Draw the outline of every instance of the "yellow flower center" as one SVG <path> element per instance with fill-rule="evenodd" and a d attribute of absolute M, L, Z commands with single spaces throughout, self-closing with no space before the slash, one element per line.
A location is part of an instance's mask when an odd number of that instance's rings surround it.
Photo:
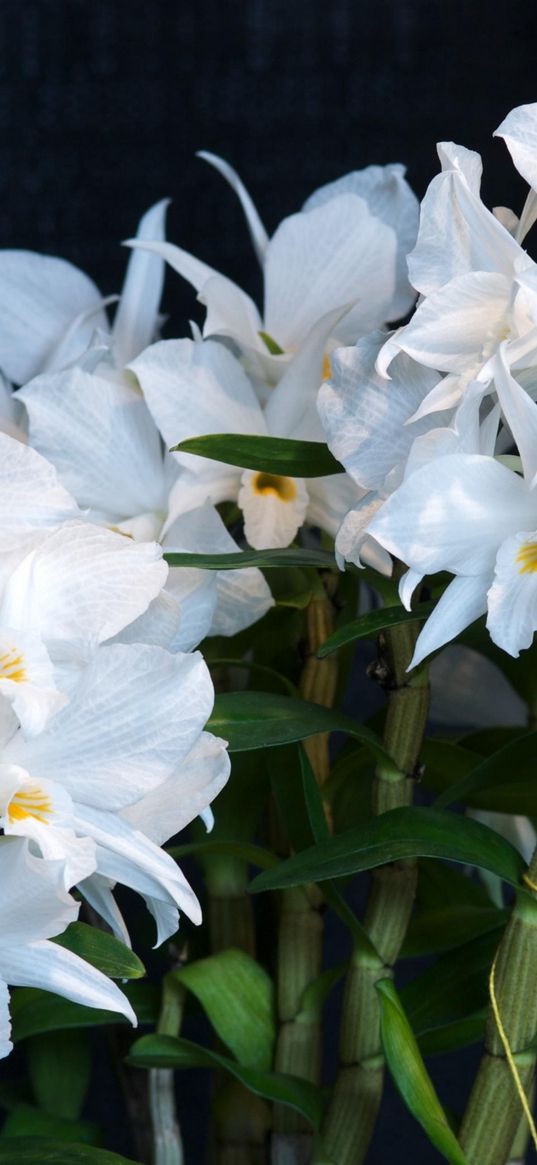
<path fill-rule="evenodd" d="M 330 379 L 332 374 L 331 369 L 330 357 L 326 352 L 323 358 L 322 373 L 322 377 L 323 381 Z"/>
<path fill-rule="evenodd" d="M 537 542 L 527 542 L 522 545 L 519 550 L 516 559 L 517 564 L 519 564 L 519 571 L 521 574 L 537 572 Z"/>
<path fill-rule="evenodd" d="M 27 677 L 23 657 L 14 647 L 0 653 L 0 679 L 7 679 L 13 682 L 18 683 L 24 682 Z"/>
<path fill-rule="evenodd" d="M 36 785 L 24 787 L 13 796 L 8 808 L 8 818 L 11 823 L 24 820 L 32 817 L 38 821 L 49 824 L 47 817 L 52 811 L 52 803 L 40 787 Z"/>
<path fill-rule="evenodd" d="M 271 494 L 275 495 L 282 501 L 287 503 L 293 500 L 296 496 L 296 486 L 292 478 L 284 476 L 260 472 L 253 479 L 252 483 L 254 492 L 262 495 Z"/>

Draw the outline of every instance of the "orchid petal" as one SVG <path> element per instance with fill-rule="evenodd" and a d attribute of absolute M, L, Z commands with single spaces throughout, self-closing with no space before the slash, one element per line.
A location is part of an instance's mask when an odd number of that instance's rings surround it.
<path fill-rule="evenodd" d="M 537 190 L 537 103 L 532 103 L 519 106 L 512 110 L 502 122 L 493 136 L 503 138 L 511 155 L 514 165 L 532 189 Z"/>
<path fill-rule="evenodd" d="M 251 239 L 259 261 L 263 265 L 265 255 L 269 240 L 268 235 L 255 206 L 252 199 L 238 175 L 231 165 L 217 155 L 207 151 L 198 151 L 197 156 L 203 159 L 219 171 L 235 192 L 240 202 L 245 215 Z"/>
<path fill-rule="evenodd" d="M 112 342 L 116 366 L 122 369 L 155 338 L 158 320 L 158 312 L 164 278 L 164 262 L 160 256 L 136 249 L 130 256 L 123 288 L 112 331 Z M 149 209 L 142 218 L 138 226 L 136 238 L 142 240 L 163 241 L 165 237 L 165 215 L 170 200 L 164 199 Z"/>
<path fill-rule="evenodd" d="M 414 668 L 432 653 L 453 639 L 485 612 L 487 604 L 486 595 L 490 579 L 490 574 L 470 576 L 460 576 L 453 579 L 444 592 L 432 613 L 427 620 L 417 640 L 413 657 L 407 670 Z"/>
<path fill-rule="evenodd" d="M 136 1028 L 137 1018 L 127 998 L 112 981 L 72 952 L 46 940 L 39 940 L 21 948 L 16 948 L 10 945 L 2 945 L 0 952 L 0 974 L 13 985 L 44 988 L 85 1006 L 109 1010 L 124 1015 Z"/>
<path fill-rule="evenodd" d="M 531 645 L 537 625 L 537 580 L 535 564 L 537 557 L 537 531 L 522 532 L 518 531 L 503 542 L 498 551 L 493 581 L 488 594 L 488 608 L 487 627 L 493 641 L 511 656 L 517 657 L 521 650 Z"/>
<path fill-rule="evenodd" d="M 244 530 L 247 542 L 256 549 L 261 549 L 288 546 L 303 523 L 309 502 L 309 496 L 304 482 L 300 479 L 260 473 L 246 469 L 242 475 L 238 501 L 244 516 Z"/>

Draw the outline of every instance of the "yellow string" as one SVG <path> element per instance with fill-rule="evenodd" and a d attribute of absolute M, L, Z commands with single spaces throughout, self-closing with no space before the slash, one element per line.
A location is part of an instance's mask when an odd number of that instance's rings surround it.
<path fill-rule="evenodd" d="M 537 894 L 537 883 L 533 882 L 527 873 L 522 874 L 522 879 L 529 888 Z"/>
<path fill-rule="evenodd" d="M 489 978 L 489 989 L 492 1008 L 494 1016 L 510 1070 L 527 1120 L 534 1145 L 537 1149 L 537 1129 L 531 1111 L 530 1106 L 521 1081 L 519 1073 L 501 1018 L 495 990 L 495 974 L 497 955 L 493 962 Z M 524 879 L 531 886 L 530 882 L 524 874 Z"/>

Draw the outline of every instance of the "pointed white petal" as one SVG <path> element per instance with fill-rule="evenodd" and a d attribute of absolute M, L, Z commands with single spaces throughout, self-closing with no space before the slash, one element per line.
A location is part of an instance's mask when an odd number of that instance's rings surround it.
<path fill-rule="evenodd" d="M 397 280 L 395 292 L 387 318 L 395 320 L 404 315 L 410 309 L 415 295 L 408 282 L 407 255 L 415 244 L 418 226 L 419 204 L 405 178 L 405 167 L 397 163 L 384 166 L 371 165 L 360 171 L 355 171 L 316 190 L 303 206 L 303 210 L 310 210 L 341 194 L 352 193 L 359 196 L 365 200 L 372 215 L 395 230 L 397 238 Z"/>
<path fill-rule="evenodd" d="M 83 272 L 64 260 L 23 250 L 1 250 L 0 258 L 0 366 L 9 379 L 18 384 L 24 383 L 37 374 L 51 351 L 57 344 L 75 316 L 100 305 L 101 297 L 95 285 Z M 101 312 L 91 323 L 81 327 L 73 339 L 70 358 L 74 358 L 88 346 L 93 331 L 96 326 L 106 327 L 106 316 Z"/>
<path fill-rule="evenodd" d="M 355 341 L 357 335 L 379 326 L 389 317 L 395 289 L 397 240 L 394 230 L 372 215 L 364 199 L 352 194 L 343 194 L 312 210 L 291 216 L 281 223 L 270 242 L 266 259 L 265 329 L 283 349 L 296 349 L 318 319 L 342 304 L 354 302 L 358 305 L 339 324 L 337 334 L 342 343 Z"/>
<path fill-rule="evenodd" d="M 131 947 L 130 937 L 125 922 L 113 895 L 114 882 L 94 872 L 92 875 L 81 882 L 77 888 L 89 904 L 107 924 L 115 936 L 127 946 Z"/>
<path fill-rule="evenodd" d="M 199 655 L 172 654 L 156 646 L 116 644 L 100 648 L 84 670 L 67 706 L 58 713 L 39 737 L 25 743 L 16 737 L 5 750 L 5 759 L 23 765 L 37 778 L 56 780 L 66 787 L 75 800 L 100 808 L 118 809 L 138 799 L 147 791 L 167 779 L 196 741 L 212 710 L 214 693 L 207 667 Z"/>
<path fill-rule="evenodd" d="M 437 142 L 437 152 L 444 172 L 452 170 L 457 172 L 461 175 L 472 194 L 478 198 L 480 194 L 481 181 L 483 168 L 481 156 L 476 152 L 450 141 Z"/>
<path fill-rule="evenodd" d="M 201 923 L 201 909 L 197 898 L 174 859 L 145 835 L 145 831 L 136 829 L 122 816 L 79 805 L 77 809 L 76 825 L 79 832 L 91 836 L 97 844 L 97 870 L 103 875 L 118 881 L 142 893 L 166 900 L 171 898 L 176 906 L 196 924 Z M 178 780 L 177 787 L 178 795 L 182 781 Z"/>
<path fill-rule="evenodd" d="M 63 482 L 82 506 L 110 516 L 115 523 L 150 510 L 164 509 L 166 493 L 163 462 L 159 435 L 140 394 L 125 385 L 73 368 L 67 372 L 39 377 L 21 391 L 20 395 L 29 413 L 31 443 L 55 465 Z"/>
<path fill-rule="evenodd" d="M 487 601 L 486 596 L 490 578 L 490 573 L 482 575 L 457 577 L 449 584 L 432 613 L 427 620 L 417 640 L 414 654 L 408 670 L 418 665 L 422 660 L 455 637 L 485 612 Z"/>
<path fill-rule="evenodd" d="M 515 165 L 519 172 L 533 189 L 537 191 L 537 103 L 532 103 L 519 106 L 512 110 L 502 122 L 493 136 L 503 137 Z"/>
<path fill-rule="evenodd" d="M 453 454 L 441 457 L 410 474 L 399 488 L 384 504 L 369 525 L 369 531 L 382 545 L 412 568 L 424 574 L 442 570 L 479 575 L 493 568 L 498 544 L 515 529 L 526 526 L 536 512 L 536 502 L 520 477 L 492 459 L 476 455 Z"/>
<path fill-rule="evenodd" d="M 253 350 L 258 359 L 269 355 L 260 336 L 263 326 L 259 312 L 253 300 L 233 282 L 223 275 L 215 274 L 204 283 L 198 297 L 199 301 L 206 306 L 207 312 L 202 335 L 209 337 L 216 335 L 229 337 L 246 350 Z"/>
<path fill-rule="evenodd" d="M 303 425 L 311 426 L 317 420 L 315 406 L 317 394 L 324 377 L 324 359 L 327 343 L 347 308 L 341 306 L 321 317 L 313 326 L 285 371 L 278 385 L 270 394 L 265 411 L 266 424 L 271 435 L 287 437 L 294 436 L 304 438 Z M 316 433 L 308 434 L 308 439 L 317 439 L 322 436 Z"/>
<path fill-rule="evenodd" d="M 399 584 L 399 593 L 403 606 L 410 611 L 412 599 L 414 592 L 423 579 L 423 575 L 418 572 L 408 569 L 402 577 Z"/>
<path fill-rule="evenodd" d="M 165 584 L 168 572 L 160 547 L 154 542 L 139 543 L 108 530 L 81 522 L 69 522 L 49 534 L 31 554 L 27 555 L 8 581 L 0 610 L 7 624 L 40 635 L 53 653 L 65 658 L 70 656 L 87 657 L 98 644 L 113 636 L 144 612 Z"/>
<path fill-rule="evenodd" d="M 123 288 L 112 331 L 112 342 L 116 366 L 122 369 L 155 338 L 158 321 L 158 313 L 164 277 L 164 261 L 160 256 L 136 249 L 130 256 Z M 150 208 L 141 219 L 137 231 L 137 239 L 159 242 L 165 239 L 165 216 L 169 200 L 165 199 Z"/>
<path fill-rule="evenodd" d="M 202 158 L 219 171 L 235 192 L 243 209 L 254 248 L 262 265 L 264 258 L 269 239 L 266 231 L 251 197 L 235 170 L 224 160 L 218 156 L 208 151 L 198 151 L 197 156 Z"/>
<path fill-rule="evenodd" d="M 214 275 L 219 275 L 215 270 L 192 255 L 175 245 L 168 242 L 159 241 L 153 242 L 132 237 L 124 242 L 125 246 L 157 256 L 166 262 L 179 274 L 192 284 L 198 292 L 205 282 Z"/>
<path fill-rule="evenodd" d="M 391 574 L 392 566 L 390 554 L 369 536 L 367 530 L 374 516 L 384 503 L 383 497 L 375 493 L 369 493 L 361 502 L 347 513 L 336 537 L 335 547 L 338 564 L 342 570 L 345 560 L 359 567 L 368 562 L 382 573 L 388 576 Z"/>
<path fill-rule="evenodd" d="M 524 475 L 530 485 L 534 484 L 537 474 L 537 405 L 531 398 L 528 393 L 512 376 L 507 362 L 505 345 L 501 344 L 494 362 L 494 380 L 501 408 L 515 441 L 522 460 Z"/>
<path fill-rule="evenodd" d="M 241 479 L 241 486 L 238 497 L 238 503 L 243 512 L 245 536 L 250 545 L 257 549 L 289 546 L 304 520 L 309 502 L 309 497 L 304 482 L 300 479 L 261 473 L 245 469 Z"/>
<path fill-rule="evenodd" d="M 13 985 L 43 988 L 88 1007 L 110 1010 L 123 1015 L 136 1027 L 138 1022 L 128 999 L 112 981 L 72 952 L 45 940 L 39 940 L 21 948 L 4 945 L 0 953 L 0 974 Z"/>
<path fill-rule="evenodd" d="M 183 829 L 197 816 L 202 815 L 227 782 L 230 771 L 230 760 L 225 741 L 207 732 L 203 732 L 177 771 L 168 780 L 134 804 L 125 808 L 121 814 L 134 828 L 142 830 L 155 844 L 162 844 Z"/>

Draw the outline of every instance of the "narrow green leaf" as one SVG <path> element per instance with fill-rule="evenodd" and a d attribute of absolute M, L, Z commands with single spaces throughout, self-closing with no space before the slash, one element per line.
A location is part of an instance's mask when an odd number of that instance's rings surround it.
<path fill-rule="evenodd" d="M 299 440 L 248 434 L 218 434 L 213 433 L 184 440 L 172 448 L 171 452 L 191 453 L 213 460 L 271 475 L 279 475 L 303 478 L 312 478 L 344 473 L 344 467 L 337 461 L 323 442 Z"/>
<path fill-rule="evenodd" d="M 258 676 L 263 679 L 272 681 L 288 695 L 297 696 L 297 688 L 290 680 L 275 669 L 251 660 L 235 659 L 231 656 L 208 658 L 204 656 L 211 670 L 223 667 L 249 671 L 254 678 Z"/>
<path fill-rule="evenodd" d="M 317 652 L 318 658 L 323 658 L 352 642 L 365 638 L 375 638 L 380 631 L 408 622 L 424 621 L 434 609 L 436 602 L 432 600 L 418 605 L 415 610 L 408 612 L 402 605 L 390 606 L 369 612 L 347 623 L 332 634 L 323 644 Z"/>
<path fill-rule="evenodd" d="M 381 1036 L 388 1066 L 398 1089 L 409 1110 L 424 1130 L 429 1140 L 452 1165 L 468 1165 L 467 1160 L 451 1128 L 424 1063 L 417 1043 L 392 980 L 384 979 L 377 982 L 376 987 L 380 998 L 381 1014 Z"/>
<path fill-rule="evenodd" d="M 276 1072 L 266 1072 L 247 1067 L 185 1039 L 155 1035 L 141 1037 L 132 1047 L 127 1061 L 135 1067 L 146 1068 L 157 1067 L 176 1068 L 195 1067 L 220 1068 L 230 1073 L 251 1091 L 269 1100 L 286 1105 L 300 1112 L 315 1129 L 319 1128 L 323 1116 L 324 1100 L 320 1089 L 304 1079 Z"/>
<path fill-rule="evenodd" d="M 83 1006 L 38 988 L 15 988 L 11 994 L 11 1010 L 13 1025 L 13 1041 L 17 1042 L 39 1033 L 74 1028 L 89 1028 L 118 1023 L 129 1024 L 128 1020 L 115 1012 Z M 126 984 L 122 989 L 130 1001 L 137 1015 L 139 1022 L 155 1022 L 158 1012 L 158 988 L 147 983 Z"/>
<path fill-rule="evenodd" d="M 500 785 L 508 784 L 510 775 L 530 760 L 534 762 L 537 755 L 537 732 L 524 731 L 514 741 L 510 741 L 496 752 L 477 763 L 474 768 L 439 796 L 436 803 L 438 807 L 444 807 L 456 801 L 461 801 L 480 790 Z"/>
<path fill-rule="evenodd" d="M 334 556 L 326 551 L 314 548 L 293 548 L 257 550 L 249 549 L 221 554 L 211 554 L 164 552 L 163 557 L 171 567 L 186 567 L 220 571 L 241 569 L 249 567 L 266 568 L 281 568 L 314 566 L 323 569 L 337 570 L 337 566 Z"/>
<path fill-rule="evenodd" d="M 423 1056 L 441 1055 L 458 1050 L 482 1041 L 485 1031 L 488 1008 L 484 1006 L 482 1009 L 462 1019 L 424 1033 L 418 1037 L 418 1045 Z"/>
<path fill-rule="evenodd" d="M 178 846 L 166 847 L 168 852 L 174 859 L 179 860 L 187 856 L 213 857 L 211 856 L 233 858 L 264 869 L 270 868 L 278 864 L 278 858 L 269 851 L 253 844 L 240 842 L 204 840 L 200 842 L 188 843 Z"/>
<path fill-rule="evenodd" d="M 10 1112 L 3 1127 L 0 1142 L 0 1147 L 4 1137 L 14 1138 L 19 1136 L 28 1137 L 47 1137 L 62 1142 L 81 1142 L 85 1144 L 93 1145 L 97 1143 L 99 1138 L 99 1131 L 96 1125 L 86 1121 L 68 1120 L 54 1115 L 28 1104 L 20 1104 Z"/>
<path fill-rule="evenodd" d="M 389 811 L 363 825 L 328 839 L 288 859 L 272 870 L 264 871 L 253 880 L 250 889 L 254 892 L 343 877 L 401 859 L 412 857 L 433 857 L 476 866 L 490 871 L 519 888 L 525 864 L 519 852 L 499 834 L 478 822 L 455 814 L 427 808 L 407 807 Z"/>
<path fill-rule="evenodd" d="M 345 715 L 311 702 L 266 692 L 234 692 L 217 695 L 212 715 L 206 729 L 228 740 L 231 753 L 273 747 L 298 741 L 321 732 L 337 731 L 348 734 L 366 744 L 376 756 L 395 771 L 395 767 L 375 733 Z"/>
<path fill-rule="evenodd" d="M 72 922 L 63 933 L 52 940 L 60 946 L 76 954 L 111 978 L 132 979 L 142 978 L 145 974 L 145 969 L 141 961 L 133 951 L 111 934 L 81 922 Z"/>
<path fill-rule="evenodd" d="M 32 1036 L 26 1043 L 26 1060 L 36 1103 L 46 1113 L 70 1122 L 77 1120 L 80 1116 L 89 1084 L 91 1069 L 91 1054 L 86 1032 L 79 1030 L 56 1031 L 53 1038 L 44 1033 Z M 47 1133 L 47 1129 L 41 1129 L 42 1136 Z M 73 1139 L 87 1139 L 82 1137 Z"/>
<path fill-rule="evenodd" d="M 272 1062 L 275 1033 L 273 1016 L 274 1012 L 273 983 L 263 968 L 244 952 L 237 949 L 228 949 L 212 956 L 184 966 L 173 975 L 194 994 L 202 1006 L 218 1036 L 244 1066 L 259 1069 L 269 1069 Z"/>
<path fill-rule="evenodd" d="M 72 1142 L 62 1145 L 48 1138 L 34 1137 L 7 1137 L 0 1139 L 0 1165 L 138 1165 L 133 1161 L 110 1151 Z"/>

